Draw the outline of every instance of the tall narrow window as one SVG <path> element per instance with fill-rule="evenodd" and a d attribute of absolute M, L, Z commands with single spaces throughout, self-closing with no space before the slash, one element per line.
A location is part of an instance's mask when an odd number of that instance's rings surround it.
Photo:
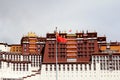
<path fill-rule="evenodd" d="M 9 67 L 9 61 L 7 64 L 7 67 Z"/>
<path fill-rule="evenodd" d="M 20 72 L 22 70 L 21 67 L 21 63 L 19 64 L 20 66 Z"/>
<path fill-rule="evenodd" d="M 54 65 L 54 69 L 56 72 L 56 65 Z"/>
<path fill-rule="evenodd" d="M 76 64 L 76 69 L 78 72 L 78 64 Z"/>
<path fill-rule="evenodd" d="M 46 63 L 46 71 L 48 71 L 48 65 Z"/>
<path fill-rule="evenodd" d="M 94 70 L 96 70 L 96 65 L 97 64 L 93 63 L 94 67 Z"/>
<path fill-rule="evenodd" d="M 15 71 L 15 63 L 13 63 L 13 71 Z"/>
<path fill-rule="evenodd" d="M 84 64 L 85 66 L 85 70 L 87 70 L 87 66 L 88 65 Z"/>
<path fill-rule="evenodd" d="M 0 69 L 2 67 L 1 64 L 1 60 L 0 63 Z"/>
<path fill-rule="evenodd" d="M 63 71 L 65 71 L 65 64 L 63 64 Z"/>
<path fill-rule="evenodd" d="M 59 63 L 59 72 L 61 69 L 61 65 Z"/>
<path fill-rule="evenodd" d="M 18 62 L 16 65 L 16 69 L 18 72 Z"/>
<path fill-rule="evenodd" d="M 50 71 L 52 71 L 52 64 L 50 64 Z"/>
<path fill-rule="evenodd" d="M 80 70 L 82 70 L 82 64 L 80 64 Z"/>
<path fill-rule="evenodd" d="M 27 69 L 26 69 L 28 72 L 28 62 L 26 66 Z"/>
<path fill-rule="evenodd" d="M 73 64 L 71 64 L 71 69 L 73 72 Z"/>
<path fill-rule="evenodd" d="M 25 64 L 23 62 L 23 71 L 25 71 Z"/>
<path fill-rule="evenodd" d="M 69 72 L 69 64 L 67 64 L 67 69 Z"/>
<path fill-rule="evenodd" d="M 89 70 L 91 70 L 91 64 L 89 64 Z"/>

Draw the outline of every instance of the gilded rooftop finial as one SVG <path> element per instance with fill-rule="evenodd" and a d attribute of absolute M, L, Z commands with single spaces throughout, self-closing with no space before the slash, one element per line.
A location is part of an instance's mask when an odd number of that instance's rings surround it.
<path fill-rule="evenodd" d="M 36 32 L 28 32 L 28 35 L 26 36 L 31 37 L 36 37 L 38 36 L 34 33 Z"/>

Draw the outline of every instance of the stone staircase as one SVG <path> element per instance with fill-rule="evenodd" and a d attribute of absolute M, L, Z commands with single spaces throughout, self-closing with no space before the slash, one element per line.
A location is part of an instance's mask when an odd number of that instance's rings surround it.
<path fill-rule="evenodd" d="M 33 71 L 31 72 L 35 72 L 31 74 L 26 76 L 22 77 L 23 80 L 33 80 L 29 78 L 31 78 L 41 74 L 41 70 L 39 68 L 37 71 Z"/>

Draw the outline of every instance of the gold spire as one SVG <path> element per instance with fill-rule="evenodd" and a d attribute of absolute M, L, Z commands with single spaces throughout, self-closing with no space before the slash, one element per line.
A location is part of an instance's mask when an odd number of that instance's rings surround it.
<path fill-rule="evenodd" d="M 26 36 L 31 37 L 36 37 L 38 36 L 34 33 L 36 32 L 28 32 L 28 35 Z"/>

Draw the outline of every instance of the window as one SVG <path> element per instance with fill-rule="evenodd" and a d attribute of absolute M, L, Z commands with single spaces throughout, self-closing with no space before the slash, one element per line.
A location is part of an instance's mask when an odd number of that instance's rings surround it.
<path fill-rule="evenodd" d="M 89 70 L 91 70 L 91 64 L 89 64 Z"/>
<path fill-rule="evenodd" d="M 82 64 L 80 64 L 80 70 L 82 70 Z"/>
<path fill-rule="evenodd" d="M 56 63 L 54 66 L 54 70 L 56 71 Z M 60 68 L 60 67 L 59 66 L 59 68 Z"/>
<path fill-rule="evenodd" d="M 48 65 L 46 63 L 46 71 L 48 71 Z"/>
<path fill-rule="evenodd" d="M 116 59 L 116 70 L 118 70 L 118 64 Z"/>
<path fill-rule="evenodd" d="M 10 63 L 8 61 L 7 66 L 8 68 Z"/>
<path fill-rule="evenodd" d="M 52 44 L 54 44 L 54 41 L 51 41 Z"/>
<path fill-rule="evenodd" d="M 52 71 L 52 64 L 50 64 L 50 71 Z"/>
<path fill-rule="evenodd" d="M 19 66 L 20 64 L 20 72 L 22 69 L 22 64 L 20 62 Z"/>
<path fill-rule="evenodd" d="M 51 47 L 51 44 L 49 44 L 49 47 Z"/>
<path fill-rule="evenodd" d="M 25 53 L 27 51 L 25 47 L 24 49 Z"/>
<path fill-rule="evenodd" d="M 63 71 L 65 71 L 65 64 L 63 64 Z"/>
<path fill-rule="evenodd" d="M 13 63 L 13 71 L 15 71 L 15 63 Z"/>
<path fill-rule="evenodd" d="M 15 70 L 18 71 L 19 70 L 18 65 L 19 67 L 19 63 L 15 64 Z"/>
<path fill-rule="evenodd" d="M 76 64 L 76 69 L 78 72 L 78 64 Z"/>
<path fill-rule="evenodd" d="M 23 64 L 23 71 L 25 71 L 25 64 Z"/>
<path fill-rule="evenodd" d="M 71 69 L 73 72 L 73 64 L 71 64 Z"/>
<path fill-rule="evenodd" d="M 92 43 L 91 46 L 94 46 L 94 43 Z"/>
<path fill-rule="evenodd" d="M 94 70 L 96 70 L 96 64 L 94 63 L 93 62 Z"/>
<path fill-rule="evenodd" d="M 69 64 L 67 64 L 67 69 L 69 72 Z"/>
<path fill-rule="evenodd" d="M 28 72 L 28 63 L 26 66 Z"/>
<path fill-rule="evenodd" d="M 38 48 L 38 51 L 40 51 L 40 48 Z"/>
<path fill-rule="evenodd" d="M 102 67 L 102 63 L 100 63 L 100 67 L 101 71 L 103 68 Z"/>
<path fill-rule="evenodd" d="M 87 70 L 87 65 L 85 63 L 85 70 Z"/>
<path fill-rule="evenodd" d="M 61 65 L 59 63 L 59 72 L 61 69 Z"/>
<path fill-rule="evenodd" d="M 84 47 L 84 51 L 85 50 L 88 48 Z"/>
<path fill-rule="evenodd" d="M 0 63 L 0 69 L 2 67 L 1 64 L 1 60 Z"/>
<path fill-rule="evenodd" d="M 37 46 L 40 47 L 40 45 Z"/>
<path fill-rule="evenodd" d="M 24 48 L 25 47 L 28 45 L 24 44 Z"/>

